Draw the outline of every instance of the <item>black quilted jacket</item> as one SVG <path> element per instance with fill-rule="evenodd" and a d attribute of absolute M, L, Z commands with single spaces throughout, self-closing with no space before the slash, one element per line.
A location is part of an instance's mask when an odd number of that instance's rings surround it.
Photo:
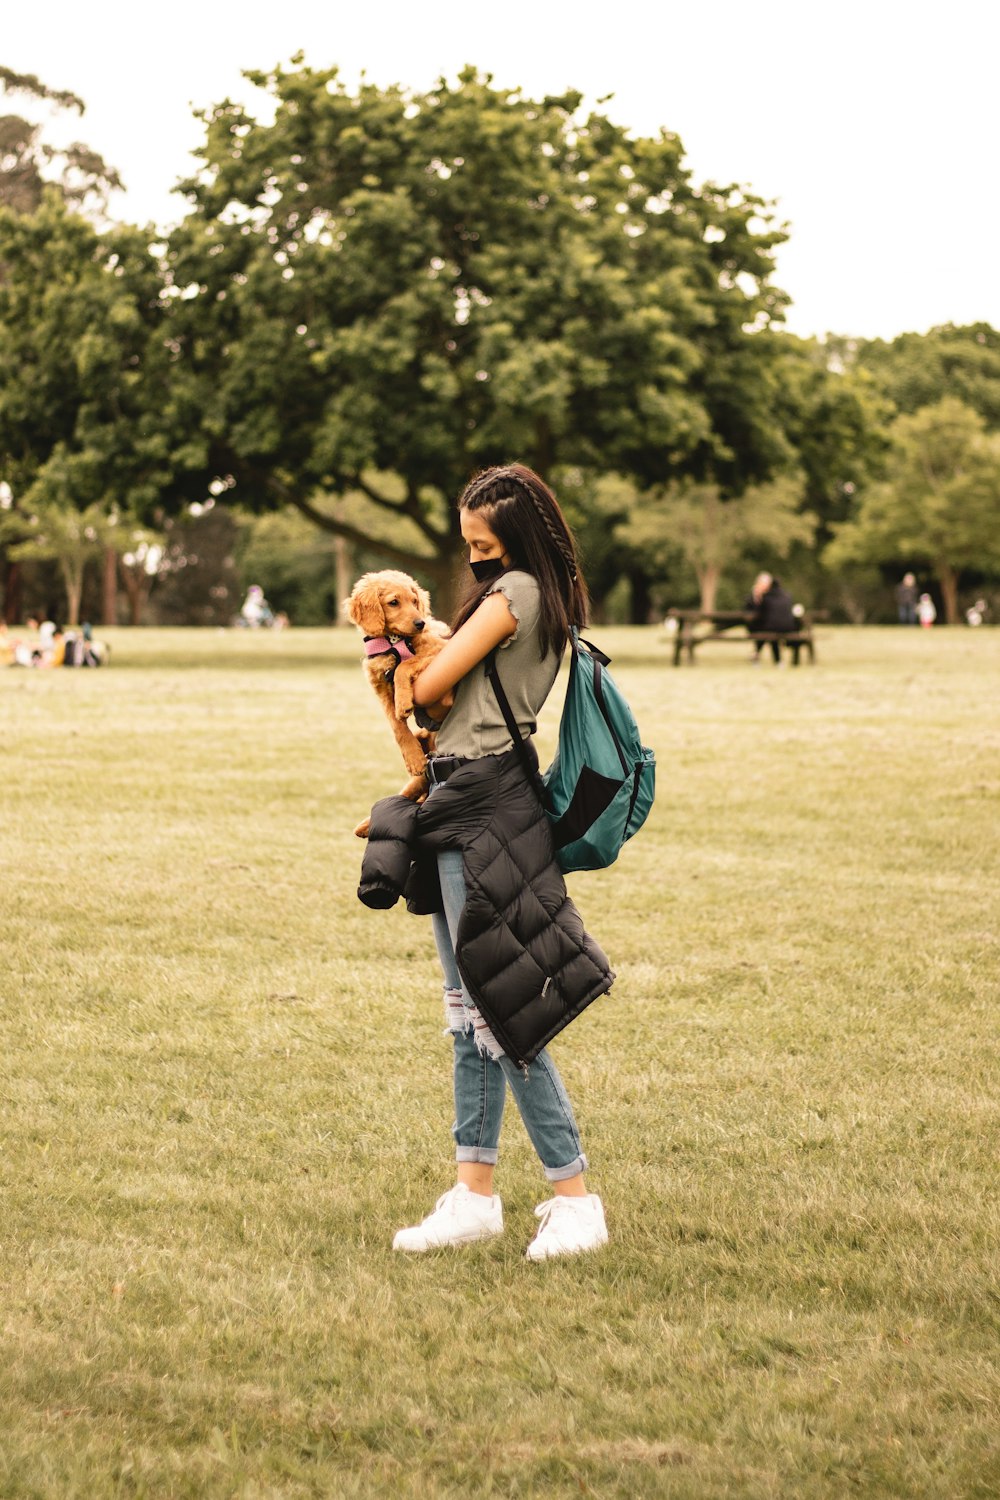
<path fill-rule="evenodd" d="M 518 1064 L 526 1064 L 593 1000 L 610 989 L 614 976 L 604 952 L 587 934 L 554 858 L 549 822 L 514 750 L 503 755 L 483 757 L 459 768 L 427 801 L 419 806 L 397 795 L 374 805 L 358 896 L 369 907 L 389 908 L 404 894 L 410 910 L 424 915 L 441 907 L 436 865 L 437 851 L 457 847 L 463 851 L 467 897 L 455 951 L 464 983 L 505 1053 Z"/>

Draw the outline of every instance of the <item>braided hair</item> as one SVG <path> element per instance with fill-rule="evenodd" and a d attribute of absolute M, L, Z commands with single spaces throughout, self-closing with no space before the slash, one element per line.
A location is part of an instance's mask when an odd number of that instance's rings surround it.
<path fill-rule="evenodd" d="M 516 463 L 487 469 L 470 480 L 459 500 L 459 510 L 478 511 L 512 560 L 510 566 L 531 573 L 538 582 L 541 600 L 539 647 L 542 658 L 551 650 L 563 651 L 572 624 L 586 625 L 588 614 L 588 592 L 580 571 L 574 539 L 554 494 L 535 472 L 523 464 Z M 459 605 L 453 628 L 463 625 L 495 585 L 493 580 L 473 586 Z"/>

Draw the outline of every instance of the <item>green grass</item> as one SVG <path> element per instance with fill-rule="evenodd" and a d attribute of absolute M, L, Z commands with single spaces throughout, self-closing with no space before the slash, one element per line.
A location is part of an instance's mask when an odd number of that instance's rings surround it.
<path fill-rule="evenodd" d="M 2 1001 L 0 1497 L 299 1497 L 352 1496 L 983 1497 L 1000 1495 L 999 925 L 1000 630 L 823 630 L 815 669 L 752 668 L 735 646 L 674 671 L 661 632 L 595 628 L 659 757 L 659 798 L 648 826 L 611 871 L 570 878 L 581 912 L 619 970 L 617 985 L 556 1043 L 613 1237 L 598 1256 L 535 1267 L 522 1258 L 545 1186 L 513 1109 L 506 1120 L 500 1176 L 508 1233 L 489 1245 L 412 1259 L 391 1253 L 392 1231 L 423 1214 L 451 1180 L 449 1059 L 429 924 L 403 912 L 371 913 L 355 900 L 360 847 L 349 831 L 371 802 L 404 779 L 348 632 L 117 632 L 109 671 L 0 673 L 0 997 Z"/>

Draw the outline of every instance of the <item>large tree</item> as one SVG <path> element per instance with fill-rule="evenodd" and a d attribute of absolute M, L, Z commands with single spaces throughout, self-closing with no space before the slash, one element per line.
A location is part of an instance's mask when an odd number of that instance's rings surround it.
<path fill-rule="evenodd" d="M 771 558 L 784 559 L 796 543 L 811 544 L 816 526 L 816 517 L 802 510 L 803 476 L 789 473 L 769 482 L 747 487 L 739 497 L 724 498 L 717 483 L 681 480 L 646 498 L 627 524 L 627 537 L 632 546 L 644 549 L 663 572 L 668 568 L 671 554 L 678 554 L 697 577 L 700 608 L 708 614 L 716 609 L 718 588 L 724 573 L 752 547 L 764 547 Z"/>
<path fill-rule="evenodd" d="M 958 623 L 957 589 L 960 569 L 1000 570 L 1000 435 L 987 433 L 980 414 L 953 397 L 898 418 L 891 428 L 892 444 L 884 483 L 872 487 L 861 499 L 854 516 L 839 528 L 825 555 L 830 566 L 854 562 L 925 564 L 933 568 L 940 586 L 948 623 Z"/>
<path fill-rule="evenodd" d="M 780 239 L 761 200 L 734 187 L 693 186 L 676 135 L 636 139 L 601 113 L 582 116 L 578 94 L 533 101 L 470 70 L 423 95 L 365 85 L 352 94 L 335 74 L 298 66 L 250 78 L 275 96 L 272 124 L 227 101 L 207 114 L 201 171 L 187 186 L 193 209 L 170 240 L 171 339 L 202 392 L 200 425 L 214 474 L 234 481 L 236 498 L 263 510 L 290 503 L 324 527 L 368 546 L 375 531 L 384 554 L 447 581 L 458 536 L 450 502 L 475 468 L 517 456 L 548 472 L 565 463 L 593 473 L 617 470 L 654 485 L 684 474 L 713 478 L 730 494 L 768 476 L 789 454 L 773 417 L 776 359 L 762 333 L 785 301 L 770 285 L 773 247 Z M 381 527 L 355 528 L 315 499 L 350 492 L 366 494 Z M 417 547 L 396 537 L 403 517 L 420 537 Z"/>
<path fill-rule="evenodd" d="M 0 516 L 0 539 L 6 542 L 9 555 L 17 561 L 28 560 L 51 561 L 57 563 L 66 596 L 66 619 L 69 624 L 78 624 L 85 569 L 89 561 L 98 559 L 107 543 L 108 519 L 102 505 L 93 503 L 82 511 L 51 501 L 44 501 L 32 507 L 29 513 L 13 511 Z"/>
<path fill-rule="evenodd" d="M 172 371 L 173 354 L 165 341 L 161 270 L 142 233 L 122 227 L 100 235 L 89 221 L 67 210 L 57 194 L 49 193 L 33 214 L 0 209 L 0 476 L 10 488 L 14 511 L 23 518 L 55 508 L 84 511 L 97 504 L 110 516 L 128 517 L 154 510 L 178 473 L 205 462 L 203 445 L 192 448 L 184 440 L 183 383 Z"/>
<path fill-rule="evenodd" d="M 92 148 L 81 142 L 58 148 L 46 140 L 44 125 L 19 113 L 0 113 L 0 207 L 27 215 L 39 210 L 46 192 L 58 194 L 65 203 L 80 210 L 104 212 L 110 190 L 123 186 L 118 175 Z M 0 66 L 0 94 L 26 99 L 34 112 L 50 108 L 83 114 L 86 106 L 76 93 L 52 88 L 37 77 Z M 5 618 L 13 618 L 19 606 L 20 566 L 0 544 L 0 580 Z M 0 259 L 0 282 L 7 274 Z"/>

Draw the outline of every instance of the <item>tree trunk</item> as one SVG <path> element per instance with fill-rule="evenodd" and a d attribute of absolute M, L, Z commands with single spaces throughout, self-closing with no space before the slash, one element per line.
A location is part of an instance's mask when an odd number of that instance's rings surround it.
<path fill-rule="evenodd" d="M 945 613 L 946 622 L 951 625 L 959 623 L 957 600 L 957 574 L 955 569 L 943 561 L 938 563 L 936 573 L 941 589 Z"/>
<path fill-rule="evenodd" d="M 111 546 L 106 545 L 103 560 L 102 599 L 102 626 L 114 626 L 117 622 L 117 590 L 118 560 L 116 550 Z"/>
<path fill-rule="evenodd" d="M 633 568 L 628 574 L 630 589 L 630 623 L 643 625 L 649 623 L 651 615 L 651 597 L 649 576 L 640 568 Z"/>
<path fill-rule="evenodd" d="M 129 608 L 129 622 L 132 627 L 141 627 L 141 618 L 146 596 L 146 591 L 142 578 L 137 578 L 127 569 L 123 568 L 122 575 L 125 585 Z"/>
<path fill-rule="evenodd" d="M 554 444 L 550 421 L 546 417 L 541 417 L 536 420 L 535 439 L 535 447 L 532 456 L 532 466 L 539 475 L 544 479 L 548 477 L 554 461 Z"/>
<path fill-rule="evenodd" d="M 79 609 L 82 592 L 83 574 L 83 566 L 74 566 L 71 562 L 63 561 L 61 567 L 66 595 L 67 605 L 67 615 L 66 624 L 74 626 L 79 624 Z"/>
<path fill-rule="evenodd" d="M 352 587 L 352 562 L 350 545 L 346 538 L 339 536 L 334 537 L 335 587 L 335 603 L 333 625 L 338 626 L 345 626 L 349 623 L 345 618 L 341 610 L 341 604 L 350 595 Z"/>
<path fill-rule="evenodd" d="M 854 625 L 864 624 L 866 620 L 866 610 L 857 590 L 847 584 L 841 584 L 839 590 L 839 601 L 850 623 Z"/>
<path fill-rule="evenodd" d="M 700 601 L 701 612 L 709 615 L 715 611 L 718 586 L 721 572 L 719 565 L 711 564 L 699 569 Z"/>
<path fill-rule="evenodd" d="M 21 568 L 18 562 L 6 560 L 3 613 L 3 619 L 9 626 L 18 623 L 22 617 L 22 603 L 23 593 Z"/>

